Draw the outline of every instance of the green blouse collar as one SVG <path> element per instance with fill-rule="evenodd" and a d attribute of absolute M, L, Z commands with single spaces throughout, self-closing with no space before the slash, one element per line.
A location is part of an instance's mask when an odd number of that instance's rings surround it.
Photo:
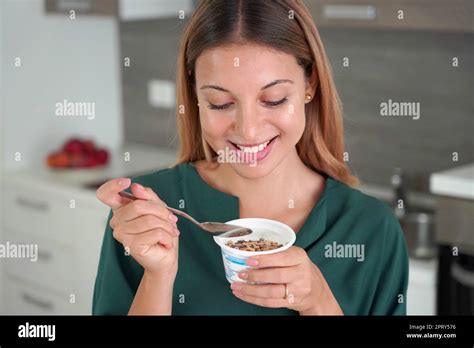
<path fill-rule="evenodd" d="M 182 174 L 184 194 L 189 197 L 193 198 L 194 204 L 205 206 L 207 211 L 200 211 L 201 215 L 209 220 L 220 221 L 227 221 L 239 218 L 239 197 L 218 190 L 211 186 L 201 177 L 193 163 L 180 164 L 183 170 Z M 327 211 L 327 207 L 330 202 L 330 192 L 338 182 L 329 176 L 325 176 L 326 180 L 324 189 L 317 203 L 313 208 L 299 232 L 296 235 L 295 245 L 302 248 L 306 248 L 317 242 L 324 233 L 326 228 Z M 199 196 L 195 196 L 197 191 Z"/>

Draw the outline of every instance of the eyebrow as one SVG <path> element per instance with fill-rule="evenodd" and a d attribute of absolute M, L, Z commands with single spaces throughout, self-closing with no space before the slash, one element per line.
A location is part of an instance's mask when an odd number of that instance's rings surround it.
<path fill-rule="evenodd" d="M 294 81 L 287 79 L 279 79 L 269 83 L 260 89 L 263 90 L 264 90 L 273 86 L 277 84 L 284 83 L 289 83 L 293 84 L 295 82 Z M 200 88 L 201 90 L 208 89 L 215 89 L 224 92 L 231 93 L 230 91 L 222 87 L 214 85 L 205 85 Z"/>

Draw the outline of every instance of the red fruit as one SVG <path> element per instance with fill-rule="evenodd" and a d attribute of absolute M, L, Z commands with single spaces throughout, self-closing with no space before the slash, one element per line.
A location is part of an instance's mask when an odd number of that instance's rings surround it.
<path fill-rule="evenodd" d="M 96 151 L 95 156 L 94 156 L 98 163 L 99 164 L 105 164 L 107 163 L 109 158 L 109 154 L 107 150 L 103 149 L 100 149 Z"/>
<path fill-rule="evenodd" d="M 48 166 L 55 168 L 64 168 L 69 166 L 70 162 L 68 154 L 62 152 L 60 153 L 54 153 L 49 155 L 47 159 L 47 162 Z"/>
<path fill-rule="evenodd" d="M 82 153 L 72 153 L 74 154 L 70 154 L 70 166 L 76 168 L 78 168 L 85 167 L 87 159 L 86 155 L 85 155 Z"/>
<path fill-rule="evenodd" d="M 63 151 L 69 154 L 77 154 L 82 152 L 83 150 L 83 143 L 80 139 L 74 138 L 66 142 L 63 147 Z"/>
<path fill-rule="evenodd" d="M 92 155 L 94 155 L 96 151 L 96 147 L 93 141 L 91 140 L 85 140 L 87 141 L 83 141 L 83 152 Z"/>
<path fill-rule="evenodd" d="M 98 166 L 100 164 L 95 157 L 91 156 L 88 156 L 85 163 L 85 167 L 91 168 L 92 167 Z"/>

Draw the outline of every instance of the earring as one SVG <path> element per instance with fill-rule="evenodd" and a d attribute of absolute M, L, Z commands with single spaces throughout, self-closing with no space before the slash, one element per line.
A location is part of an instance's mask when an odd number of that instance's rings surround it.
<path fill-rule="evenodd" d="M 312 97 L 310 94 L 306 94 L 305 99 L 306 97 L 306 101 L 309 101 L 307 102 L 311 101 Z"/>

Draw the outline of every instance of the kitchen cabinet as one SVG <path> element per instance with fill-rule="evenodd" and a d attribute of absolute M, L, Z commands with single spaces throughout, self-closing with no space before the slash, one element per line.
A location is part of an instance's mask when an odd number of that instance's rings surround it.
<path fill-rule="evenodd" d="M 474 2 L 470 0 L 386 0 L 373 0 L 369 1 L 353 0 L 304 0 L 310 11 L 318 27 L 339 27 L 385 29 L 408 30 L 436 30 L 460 32 L 473 32 L 474 28 L 472 20 L 474 12 Z"/>
<path fill-rule="evenodd" d="M 141 173 L 148 173 L 171 165 L 177 156 L 174 152 L 135 144 L 127 144 L 122 150 L 116 151 L 109 166 L 102 169 L 80 170 L 61 170 L 55 171 L 44 168 L 34 168 L 13 172 L 5 172 L 2 181 L 2 192 L 3 219 L 1 227 L 3 234 L 0 238 L 0 244 L 18 246 L 37 246 L 36 258 L 10 256 L 0 260 L 4 271 L 0 282 L 1 298 L 0 314 L 29 314 L 33 315 L 66 314 L 91 314 L 93 292 L 103 236 L 109 212 L 109 208 L 97 200 L 95 193 L 96 184 L 115 177 L 131 176 Z M 124 161 L 120 153 L 125 153 L 132 158 L 130 162 Z"/>
<path fill-rule="evenodd" d="M 460 166 L 440 172 L 432 174 L 430 178 L 430 191 L 436 196 L 437 208 L 438 212 L 436 221 L 437 227 L 437 231 L 436 238 L 438 243 L 444 245 L 454 245 L 471 253 L 474 254 L 474 235 L 472 232 L 472 227 L 474 223 L 474 163 Z"/>
<path fill-rule="evenodd" d="M 68 189 L 57 191 L 39 181 L 22 182 L 18 176 L 12 177 L 6 174 L 4 180 L 5 193 L 4 208 L 4 241 L 14 245 L 33 245 L 37 247 L 37 255 L 34 259 L 30 257 L 9 257 L 5 259 L 4 277 L 5 283 L 4 301 L 7 314 L 90 314 L 95 274 L 99 259 L 101 243 L 108 212 L 107 207 L 96 200 L 92 191 L 89 197 L 81 197 L 73 190 Z M 74 208 L 69 204 L 73 200 Z"/>
<path fill-rule="evenodd" d="M 77 314 L 86 314 L 91 311 L 84 310 L 83 312 L 72 307 L 77 305 L 68 303 L 67 293 L 56 292 L 50 287 L 44 287 L 37 284 L 24 281 L 20 278 L 8 276 L 5 282 L 5 292 L 8 296 L 5 303 L 5 314 L 26 315 L 54 315 Z M 85 308 L 87 306 L 81 305 Z"/>
<path fill-rule="evenodd" d="M 407 315 L 436 315 L 436 300 L 437 272 L 438 264 L 437 259 L 423 260 L 409 258 L 409 280 L 407 292 Z"/>
<path fill-rule="evenodd" d="M 89 15 L 114 16 L 123 21 L 140 20 L 157 18 L 178 17 L 181 13 L 188 17 L 193 9 L 193 0 L 100 0 L 83 0 L 79 1 L 61 0 L 45 0 L 45 9 L 47 13 L 59 13 L 69 15 L 73 10 L 76 15 Z"/>
<path fill-rule="evenodd" d="M 436 239 L 440 250 L 438 278 L 439 282 L 437 293 L 437 314 L 442 315 L 474 315 L 473 301 L 474 287 L 474 273 L 472 269 L 474 262 L 474 236 L 473 232 L 474 220 L 474 162 L 440 172 L 432 174 L 430 178 L 430 190 L 436 197 L 438 212 L 436 221 L 437 227 Z"/>

